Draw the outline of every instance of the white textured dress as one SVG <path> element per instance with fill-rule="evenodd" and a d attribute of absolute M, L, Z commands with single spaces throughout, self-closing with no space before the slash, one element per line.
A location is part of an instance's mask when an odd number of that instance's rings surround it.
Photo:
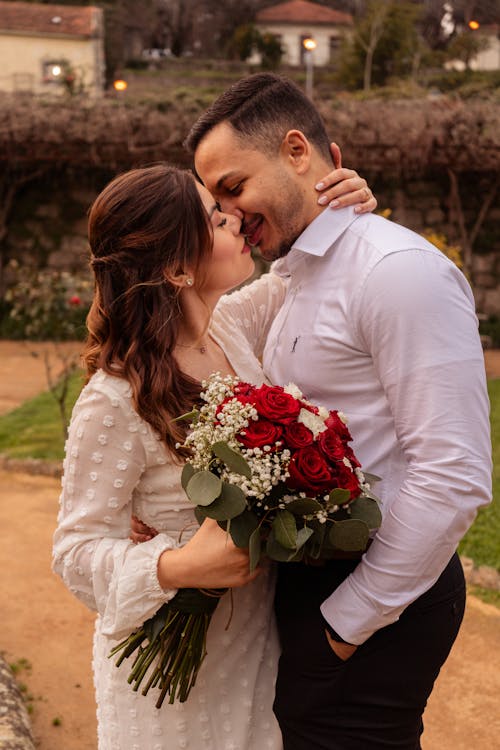
<path fill-rule="evenodd" d="M 278 644 L 273 612 L 274 579 L 271 567 L 248 586 L 233 590 L 234 610 L 230 625 L 230 596 L 222 597 L 209 628 L 206 657 L 193 690 L 185 703 L 168 704 L 166 699 L 161 709 L 154 707 L 159 693 L 154 687 L 146 697 L 133 691 L 127 680 L 132 657 L 117 668 L 108 655 L 113 647 L 173 597 L 177 590 L 162 590 L 157 579 L 157 560 L 163 551 L 186 543 L 197 528 L 192 507 L 180 485 L 180 468 L 150 426 L 135 412 L 128 382 L 98 371 L 83 390 L 74 408 L 66 449 L 61 506 L 54 541 L 54 567 L 72 593 L 98 614 L 94 639 L 94 678 L 97 702 L 98 750 L 282 750 L 281 736 L 272 709 L 278 654 Z M 240 378 L 259 385 L 264 379 L 259 359 L 269 327 L 284 298 L 283 282 L 273 274 L 267 274 L 252 284 L 220 300 L 210 330 Z M 128 539 L 132 512 L 160 532 L 153 540 L 136 546 Z"/>

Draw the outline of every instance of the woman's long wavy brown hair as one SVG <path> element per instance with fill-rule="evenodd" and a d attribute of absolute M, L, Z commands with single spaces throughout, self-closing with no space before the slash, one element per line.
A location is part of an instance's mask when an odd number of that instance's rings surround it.
<path fill-rule="evenodd" d="M 150 423 L 172 451 L 184 435 L 185 427 L 171 420 L 189 410 L 199 398 L 200 384 L 181 371 L 173 354 L 182 315 L 178 300 L 179 288 L 168 281 L 168 273 L 199 272 L 211 251 L 212 235 L 207 214 L 190 173 L 162 163 L 125 172 L 108 184 L 97 198 L 90 210 L 88 226 L 92 268 L 95 276 L 95 293 L 87 320 L 88 333 L 84 354 L 88 378 L 99 369 L 127 380 L 131 386 L 135 407 L 142 418 Z"/>

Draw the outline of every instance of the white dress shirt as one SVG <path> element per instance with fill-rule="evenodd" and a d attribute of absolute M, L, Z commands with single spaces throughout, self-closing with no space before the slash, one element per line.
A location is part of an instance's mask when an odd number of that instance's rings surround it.
<path fill-rule="evenodd" d="M 270 330 L 262 364 L 269 380 L 277 384 L 296 383 L 311 401 L 347 414 L 355 451 L 364 469 L 384 479 L 373 489 L 382 499 L 383 522 L 371 546 L 355 570 L 322 605 L 322 614 L 344 641 L 360 645 L 378 629 L 397 620 L 404 609 L 436 581 L 481 507 L 491 500 L 491 450 L 488 401 L 484 364 L 471 289 L 465 277 L 447 257 L 416 233 L 373 214 L 357 216 L 351 207 L 335 212 L 325 209 L 299 237 L 287 256 L 275 264 L 274 271 L 290 278 L 286 299 Z"/>

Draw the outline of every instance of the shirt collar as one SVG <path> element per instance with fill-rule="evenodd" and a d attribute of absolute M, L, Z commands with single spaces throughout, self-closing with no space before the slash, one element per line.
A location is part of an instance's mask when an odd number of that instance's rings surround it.
<path fill-rule="evenodd" d="M 292 245 L 291 252 L 298 251 L 319 257 L 324 256 L 329 249 L 337 240 L 341 235 L 359 215 L 355 213 L 353 206 L 333 210 L 328 208 L 324 209 L 306 228 Z"/>

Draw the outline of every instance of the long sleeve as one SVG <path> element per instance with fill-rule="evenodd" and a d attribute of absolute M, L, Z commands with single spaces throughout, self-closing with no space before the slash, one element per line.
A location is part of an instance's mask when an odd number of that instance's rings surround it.
<path fill-rule="evenodd" d="M 221 298 L 215 310 L 214 317 L 214 324 L 221 323 L 228 331 L 232 325 L 246 339 L 257 359 L 261 357 L 270 327 L 285 298 L 286 288 L 286 280 L 275 273 L 271 271 L 263 274 L 260 278 L 236 291 Z"/>
<path fill-rule="evenodd" d="M 352 319 L 358 323 L 359 346 L 371 356 L 377 377 L 385 393 L 403 457 L 404 470 L 401 483 L 370 549 L 356 569 L 322 606 L 323 615 L 346 641 L 360 645 L 376 630 L 397 620 L 402 611 L 437 580 L 476 515 L 478 508 L 491 500 L 491 450 L 489 426 L 489 407 L 482 354 L 471 292 L 463 276 L 446 260 L 435 253 L 409 250 L 385 256 L 369 275 L 351 309 Z"/>
<path fill-rule="evenodd" d="M 126 382 L 110 386 L 109 381 L 119 381 L 98 373 L 82 393 L 74 409 L 68 437 L 58 523 L 54 538 L 53 567 L 70 590 L 91 609 L 98 611 L 102 618 L 103 632 L 116 638 L 125 636 L 156 612 L 161 605 L 173 597 L 177 591 L 162 591 L 157 578 L 157 561 L 163 551 L 177 546 L 175 539 L 164 533 L 141 545 L 134 545 L 129 539 L 131 514 L 138 484 L 154 457 L 158 455 L 158 442 L 150 427 L 133 411 Z"/>

